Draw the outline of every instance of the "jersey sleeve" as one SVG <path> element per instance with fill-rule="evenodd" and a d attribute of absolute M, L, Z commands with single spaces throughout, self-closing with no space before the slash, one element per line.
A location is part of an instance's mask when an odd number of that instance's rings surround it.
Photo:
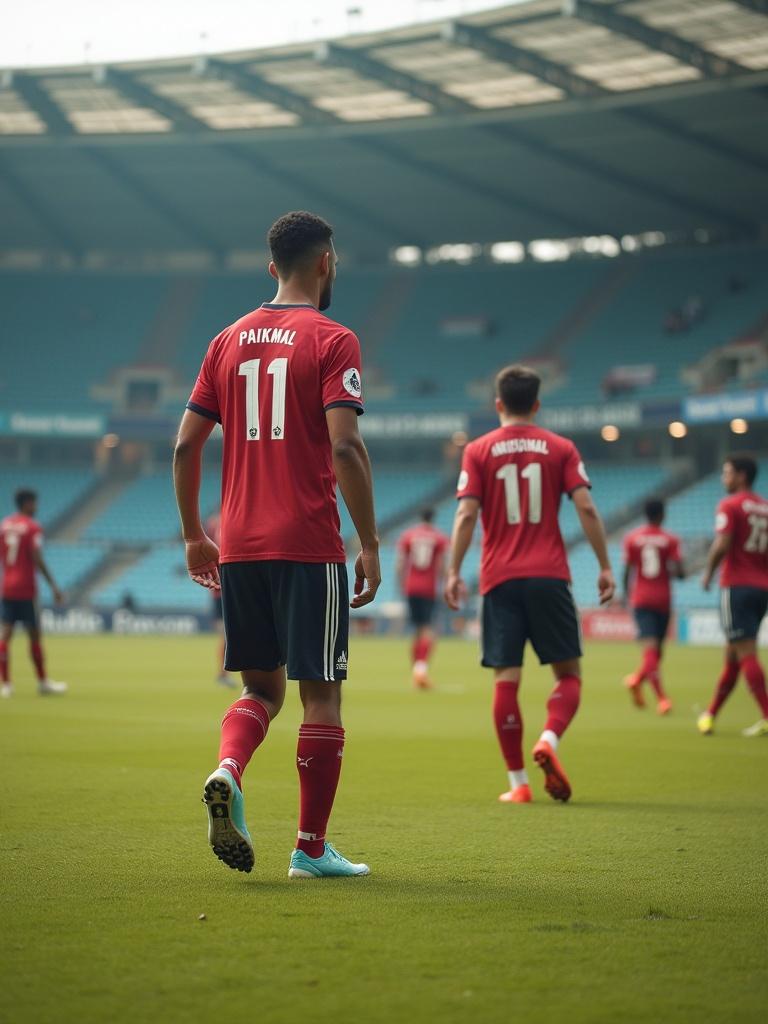
<path fill-rule="evenodd" d="M 31 544 L 33 548 L 38 551 L 42 549 L 44 541 L 44 530 L 38 525 L 33 531 L 31 537 Z"/>
<path fill-rule="evenodd" d="M 734 521 L 733 508 L 726 498 L 720 502 L 717 508 L 715 519 L 715 530 L 717 534 L 731 534 L 734 529 Z"/>
<path fill-rule="evenodd" d="M 220 422 L 221 418 L 212 365 L 212 358 L 213 342 L 207 352 L 186 407 L 192 411 L 207 418 Z"/>
<path fill-rule="evenodd" d="M 674 562 L 682 562 L 682 548 L 680 538 L 674 535 L 671 542 L 669 554 L 669 561 Z"/>
<path fill-rule="evenodd" d="M 410 550 L 410 536 L 408 532 L 404 532 L 400 537 L 397 544 L 397 549 L 400 554 L 406 557 Z"/>
<path fill-rule="evenodd" d="M 475 452 L 472 446 L 468 445 L 464 450 L 461 469 L 457 484 L 457 499 L 472 497 L 482 502 L 483 496 L 483 481 L 481 468 Z"/>
<path fill-rule="evenodd" d="M 570 496 L 576 490 L 580 487 L 592 488 L 584 463 L 578 450 L 573 443 L 569 442 L 564 466 L 563 481 L 563 491 Z"/>
<path fill-rule="evenodd" d="M 360 344 L 355 334 L 350 331 L 334 337 L 322 365 L 322 401 L 324 410 L 343 406 L 355 408 L 360 416 L 363 412 L 362 393 L 361 355 Z"/>

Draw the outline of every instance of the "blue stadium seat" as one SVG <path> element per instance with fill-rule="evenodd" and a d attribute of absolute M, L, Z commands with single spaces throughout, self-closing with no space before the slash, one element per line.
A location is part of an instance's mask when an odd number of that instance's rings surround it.
<path fill-rule="evenodd" d="M 3 467 L 0 471 L 0 517 L 16 511 L 13 499 L 14 494 L 19 488 L 28 487 L 38 492 L 38 518 L 44 527 L 53 522 L 63 513 L 75 504 L 79 496 L 84 495 L 94 483 L 95 475 L 90 471 L 79 469 L 69 469 L 58 467 L 37 467 Z"/>

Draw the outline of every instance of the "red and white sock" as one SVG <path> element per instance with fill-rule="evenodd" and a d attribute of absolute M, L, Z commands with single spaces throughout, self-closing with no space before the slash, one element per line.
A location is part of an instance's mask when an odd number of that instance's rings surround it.
<path fill-rule="evenodd" d="M 239 699 L 227 711 L 222 721 L 219 754 L 220 766 L 228 769 L 233 775 L 237 784 L 241 786 L 242 775 L 253 754 L 266 737 L 270 722 L 268 710 L 258 699 L 248 697 Z"/>
<path fill-rule="evenodd" d="M 735 687 L 737 682 L 740 670 L 739 662 L 727 660 L 725 663 L 712 700 L 708 709 L 708 713 L 714 717 L 719 711 L 730 695 Z"/>
<path fill-rule="evenodd" d="M 651 680 L 653 673 L 657 671 L 659 663 L 660 657 L 659 651 L 653 647 L 644 647 L 643 654 L 640 666 L 637 671 L 635 677 L 639 683 L 647 679 Z"/>
<path fill-rule="evenodd" d="M 8 684 L 10 677 L 10 654 L 8 644 L 6 641 L 0 641 L 0 681 Z"/>
<path fill-rule="evenodd" d="M 412 661 L 414 666 L 419 665 L 427 666 L 433 645 L 433 640 L 429 637 L 414 639 L 412 647 Z"/>
<path fill-rule="evenodd" d="M 577 676 L 567 675 L 560 678 L 552 692 L 547 703 L 548 716 L 540 739 L 549 743 L 553 750 L 556 750 L 560 739 L 570 724 L 578 709 L 580 700 L 581 680 Z"/>
<path fill-rule="evenodd" d="M 44 656 L 42 646 L 40 642 L 30 642 L 30 655 L 34 665 L 38 681 L 43 683 L 46 679 Z"/>
<path fill-rule="evenodd" d="M 500 680 L 495 683 L 493 706 L 493 717 L 499 744 L 507 769 L 511 789 L 528 782 L 528 777 L 524 767 L 524 760 L 522 747 L 523 739 L 523 722 L 518 701 L 519 682 Z"/>
<path fill-rule="evenodd" d="M 751 654 L 741 660 L 740 664 L 750 690 L 761 711 L 763 718 L 768 719 L 768 693 L 766 689 L 766 681 L 763 669 L 756 655 Z"/>
<path fill-rule="evenodd" d="M 300 807 L 297 842 L 296 847 L 311 857 L 319 857 L 323 854 L 326 832 L 340 776 L 345 737 L 345 733 L 342 727 L 310 723 L 305 723 L 300 727 L 297 750 L 297 766 L 300 783 Z"/>

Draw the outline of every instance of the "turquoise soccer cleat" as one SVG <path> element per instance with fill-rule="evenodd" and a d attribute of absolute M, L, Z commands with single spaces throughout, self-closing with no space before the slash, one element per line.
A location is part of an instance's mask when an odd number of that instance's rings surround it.
<path fill-rule="evenodd" d="M 361 876 L 370 874 L 369 865 L 352 863 L 336 851 L 330 843 L 325 842 L 323 854 L 317 858 L 310 857 L 303 851 L 295 848 L 292 852 L 288 874 L 290 878 L 312 878 Z"/>
<path fill-rule="evenodd" d="M 249 873 L 254 866 L 255 858 L 252 841 L 245 822 L 244 798 L 232 774 L 226 769 L 218 767 L 205 782 L 203 800 L 206 805 L 209 817 L 208 840 L 216 856 L 230 868 Z"/>

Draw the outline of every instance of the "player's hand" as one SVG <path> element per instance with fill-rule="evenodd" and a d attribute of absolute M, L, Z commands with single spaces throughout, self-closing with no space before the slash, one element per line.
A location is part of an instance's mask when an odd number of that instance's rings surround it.
<path fill-rule="evenodd" d="M 597 583 L 600 605 L 608 604 L 613 598 L 616 590 L 616 586 L 612 570 L 610 569 L 603 569 L 599 574 Z"/>
<path fill-rule="evenodd" d="M 453 572 L 448 573 L 444 590 L 444 597 L 449 607 L 454 611 L 459 611 L 467 599 L 468 593 L 467 587 L 465 583 L 457 573 Z"/>
<path fill-rule="evenodd" d="M 52 587 L 52 594 L 55 606 L 59 607 L 63 605 L 65 600 L 65 596 L 63 592 L 57 587 Z"/>
<path fill-rule="evenodd" d="M 370 603 L 374 600 L 381 581 L 381 576 L 378 547 L 361 550 L 355 562 L 354 596 L 350 604 L 352 608 L 360 608 Z"/>
<path fill-rule="evenodd" d="M 701 586 L 704 591 L 709 591 L 712 581 L 712 577 L 710 573 L 706 572 L 702 575 Z"/>
<path fill-rule="evenodd" d="M 189 574 L 193 581 L 207 589 L 215 590 L 220 588 L 219 567 L 219 550 L 216 544 L 204 534 L 200 539 L 186 542 L 186 562 Z"/>

